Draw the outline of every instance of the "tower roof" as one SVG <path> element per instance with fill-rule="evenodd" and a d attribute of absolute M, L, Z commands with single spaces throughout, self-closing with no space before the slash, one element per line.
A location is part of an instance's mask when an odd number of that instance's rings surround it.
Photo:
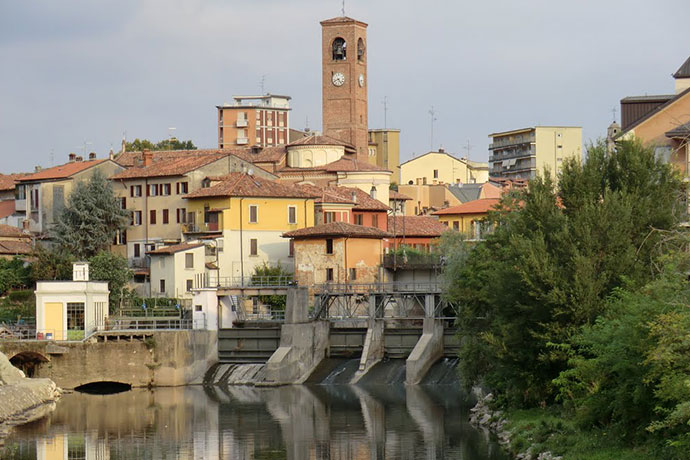
<path fill-rule="evenodd" d="M 676 72 L 673 76 L 675 78 L 690 78 L 690 56 Z"/>
<path fill-rule="evenodd" d="M 321 21 L 320 23 L 322 26 L 331 25 L 354 23 L 367 27 L 368 24 L 358 20 L 349 17 L 343 16 L 339 16 L 341 17 L 337 17 Z"/>

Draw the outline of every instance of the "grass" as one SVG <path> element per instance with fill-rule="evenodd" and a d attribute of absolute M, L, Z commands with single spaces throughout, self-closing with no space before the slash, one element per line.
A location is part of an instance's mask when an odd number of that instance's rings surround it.
<path fill-rule="evenodd" d="M 579 429 L 558 407 L 543 409 L 517 410 L 508 411 L 505 415 L 508 422 L 507 427 L 512 433 L 511 450 L 514 454 L 525 451 L 531 446 L 535 446 L 534 453 L 549 451 L 554 454 L 563 456 L 563 460 L 648 460 L 656 458 L 649 448 L 643 447 L 634 448 L 623 444 L 618 438 L 600 429 L 595 429 L 584 431 Z"/>

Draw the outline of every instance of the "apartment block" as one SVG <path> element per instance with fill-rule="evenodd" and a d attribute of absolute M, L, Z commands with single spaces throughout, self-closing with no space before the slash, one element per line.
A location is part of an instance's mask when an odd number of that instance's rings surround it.
<path fill-rule="evenodd" d="M 289 115 L 290 109 L 289 105 L 290 97 L 270 94 L 262 96 L 233 96 L 233 103 L 217 106 L 218 114 L 218 145 L 219 149 L 232 148 L 238 146 L 255 145 L 262 147 L 267 147 L 289 143 Z"/>
<path fill-rule="evenodd" d="M 562 163 L 566 158 L 573 157 L 581 159 L 582 155 L 582 127 L 554 126 L 536 126 L 522 129 L 493 133 L 489 135 L 492 139 L 489 149 L 489 174 L 492 178 L 496 177 L 510 179 L 531 179 L 544 172 L 545 167 L 550 171 L 553 177 L 560 171 Z"/>

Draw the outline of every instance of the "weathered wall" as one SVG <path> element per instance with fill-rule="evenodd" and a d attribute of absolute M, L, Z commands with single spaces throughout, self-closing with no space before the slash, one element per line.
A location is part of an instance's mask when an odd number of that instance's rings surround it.
<path fill-rule="evenodd" d="M 133 340 L 115 340 L 115 335 L 108 336 L 109 340 L 101 342 L 84 342 L 56 343 L 44 341 L 0 342 L 0 350 L 11 359 L 21 353 L 35 353 L 48 360 L 36 368 L 34 377 L 43 377 L 52 379 L 59 387 L 69 389 L 92 382 L 109 381 L 126 383 L 135 387 L 152 386 L 174 386 L 201 383 L 206 370 L 217 361 L 217 333 L 213 331 L 171 331 L 137 335 Z"/>

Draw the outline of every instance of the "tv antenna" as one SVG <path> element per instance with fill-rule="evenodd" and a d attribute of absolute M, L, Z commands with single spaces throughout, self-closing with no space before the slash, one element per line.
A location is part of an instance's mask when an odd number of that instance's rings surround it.
<path fill-rule="evenodd" d="M 471 148 L 475 146 L 471 145 L 469 139 L 467 140 L 467 144 L 462 147 L 466 152 L 466 159 L 468 159 L 469 160 Z"/>
<path fill-rule="evenodd" d="M 387 113 L 388 107 L 387 96 L 384 96 L 382 103 L 384 108 L 384 129 L 387 129 Z"/>
<path fill-rule="evenodd" d="M 341 13 L 342 11 L 342 16 L 345 17 L 345 0 L 342 0 L 342 6 Z"/>
<path fill-rule="evenodd" d="M 54 166 L 54 149 L 51 149 L 50 152 L 50 162 L 51 166 Z"/>
<path fill-rule="evenodd" d="M 261 95 L 264 95 L 265 93 L 265 80 L 266 76 L 265 74 L 261 76 L 260 83 Z"/>
<path fill-rule="evenodd" d="M 615 107 L 614 106 L 611 110 L 611 111 L 613 115 L 613 122 L 616 122 L 616 118 L 617 108 Z"/>
<path fill-rule="evenodd" d="M 433 151 L 433 147 L 434 127 L 434 122 L 438 120 L 437 119 L 436 116 L 435 118 L 436 112 L 433 105 L 432 104 L 431 108 L 428 113 L 429 113 L 431 120 L 430 141 L 430 151 Z"/>

